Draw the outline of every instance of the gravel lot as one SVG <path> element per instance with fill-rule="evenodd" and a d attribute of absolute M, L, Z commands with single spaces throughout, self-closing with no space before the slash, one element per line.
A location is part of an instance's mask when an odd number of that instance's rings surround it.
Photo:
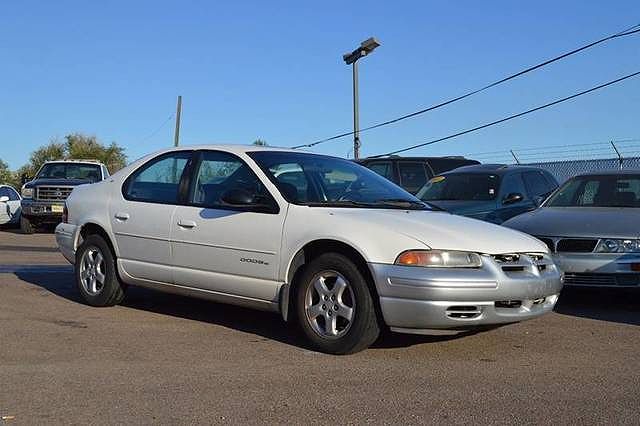
<path fill-rule="evenodd" d="M 276 315 L 132 288 L 123 305 L 113 308 L 91 308 L 80 303 L 73 282 L 72 269 L 56 251 L 53 234 L 22 235 L 10 229 L 0 232 L 0 424 L 251 423 L 526 423 L 587 423 L 638 424 L 640 416 L 640 292 L 627 291 L 565 290 L 555 313 L 535 320 L 486 332 L 444 336 L 386 336 L 372 348 L 352 356 L 335 357 L 312 352 Z"/>

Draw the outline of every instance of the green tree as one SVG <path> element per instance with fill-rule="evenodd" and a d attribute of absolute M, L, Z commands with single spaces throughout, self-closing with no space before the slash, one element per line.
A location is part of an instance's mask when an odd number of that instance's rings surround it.
<path fill-rule="evenodd" d="M 16 173 L 10 171 L 8 164 L 0 158 L 0 184 L 10 185 L 19 190 L 20 188 L 20 182 L 19 178 Z"/>
<path fill-rule="evenodd" d="M 100 143 L 95 136 L 89 136 L 78 133 L 73 133 L 65 137 L 66 141 L 65 148 L 65 159 L 95 159 L 105 164 L 111 173 L 115 172 L 126 165 L 127 158 L 124 152 L 124 148 L 118 145 L 114 142 L 107 146 Z"/>
<path fill-rule="evenodd" d="M 46 161 L 72 159 L 92 159 L 97 160 L 105 164 L 112 174 L 126 165 L 127 158 L 124 152 L 124 148 L 118 145 L 114 142 L 107 146 L 101 144 L 95 136 L 89 136 L 79 133 L 74 133 L 69 135 L 65 136 L 65 142 L 62 142 L 57 139 L 53 139 L 46 145 L 32 152 L 28 163 L 19 169 L 16 173 L 18 178 L 24 174 L 32 178 L 39 169 Z"/>
<path fill-rule="evenodd" d="M 268 146 L 268 144 L 265 140 L 258 138 L 251 144 L 258 146 Z"/>

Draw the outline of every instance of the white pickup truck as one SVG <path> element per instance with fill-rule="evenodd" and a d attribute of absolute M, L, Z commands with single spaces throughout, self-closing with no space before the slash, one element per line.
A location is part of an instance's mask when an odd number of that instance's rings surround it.
<path fill-rule="evenodd" d="M 561 289 L 561 275 L 548 254 L 547 246 L 533 237 L 501 227 L 435 210 L 364 166 L 342 159 L 297 151 L 259 147 L 212 145 L 176 148 L 149 155 L 99 183 L 76 187 L 67 200 L 64 221 L 56 229 L 57 242 L 64 256 L 75 265 L 77 286 L 85 302 L 96 307 L 120 303 L 129 284 L 278 312 L 287 320 L 294 320 L 315 348 L 328 353 L 345 354 L 362 350 L 375 341 L 384 325 L 399 333 L 427 333 L 434 329 L 463 329 L 516 322 L 536 317 L 553 310 Z"/>

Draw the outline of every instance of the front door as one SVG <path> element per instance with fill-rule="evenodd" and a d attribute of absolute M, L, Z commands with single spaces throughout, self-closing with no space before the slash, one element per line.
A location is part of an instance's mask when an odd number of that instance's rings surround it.
<path fill-rule="evenodd" d="M 181 177 L 192 154 L 192 151 L 176 151 L 156 157 L 143 165 L 126 180 L 122 188 L 122 195 L 114 198 L 110 205 L 110 218 L 117 245 L 119 249 L 119 263 L 123 270 L 133 278 L 168 283 L 172 283 L 171 258 L 171 249 L 169 239 L 172 220 L 177 204 Z"/>
<path fill-rule="evenodd" d="M 186 206 L 177 206 L 171 232 L 175 284 L 199 288 L 229 295 L 262 301 L 277 302 L 279 286 L 278 271 L 281 237 L 286 211 L 278 206 L 253 170 L 241 159 L 233 154 L 217 151 L 201 151 L 194 165 L 194 172 Z M 231 207 L 221 199 L 228 190 L 243 190 L 261 199 L 264 204 L 273 207 L 264 209 Z"/>

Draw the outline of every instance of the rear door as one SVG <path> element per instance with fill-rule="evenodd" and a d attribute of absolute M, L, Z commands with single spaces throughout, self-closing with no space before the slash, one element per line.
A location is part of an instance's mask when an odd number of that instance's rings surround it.
<path fill-rule="evenodd" d="M 119 260 L 124 270 L 134 278 L 166 283 L 172 283 L 170 233 L 171 223 L 178 199 L 180 183 L 185 176 L 187 167 L 193 151 L 175 151 L 155 157 L 136 170 L 123 184 L 121 196 L 114 197 L 109 206 L 111 224 L 120 253 Z"/>

